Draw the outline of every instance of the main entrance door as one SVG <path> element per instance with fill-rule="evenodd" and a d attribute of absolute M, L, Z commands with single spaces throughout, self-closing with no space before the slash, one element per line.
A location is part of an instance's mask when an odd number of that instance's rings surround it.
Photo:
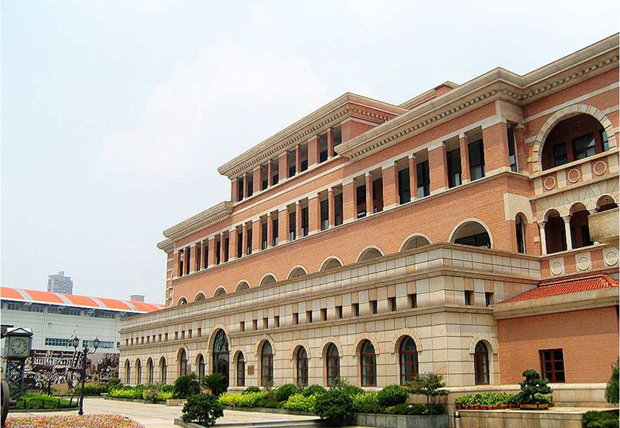
<path fill-rule="evenodd" d="M 224 375 L 226 380 L 226 385 L 229 386 L 229 348 L 228 341 L 226 335 L 223 330 L 219 330 L 215 338 L 213 346 L 213 373 L 220 373 Z"/>

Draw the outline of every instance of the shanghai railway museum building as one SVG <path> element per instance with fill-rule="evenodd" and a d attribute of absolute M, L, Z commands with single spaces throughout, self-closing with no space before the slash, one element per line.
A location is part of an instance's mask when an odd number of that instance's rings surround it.
<path fill-rule="evenodd" d="M 185 373 L 225 373 L 232 391 L 252 385 L 295 383 L 328 385 L 336 376 L 368 389 L 409 381 L 417 372 L 443 373 L 451 392 L 499 389 L 519 382 L 524 369 L 537 369 L 555 386 L 557 403 L 577 404 L 604 402 L 603 389 L 618 355 L 618 39 L 617 34 L 522 76 L 499 67 L 461 85 L 448 81 L 397 106 L 348 92 L 221 166 L 218 171 L 230 179 L 232 197 L 168 229 L 158 247 L 166 253 L 165 309 L 122 320 L 120 374 L 126 384 L 172 381 Z"/>

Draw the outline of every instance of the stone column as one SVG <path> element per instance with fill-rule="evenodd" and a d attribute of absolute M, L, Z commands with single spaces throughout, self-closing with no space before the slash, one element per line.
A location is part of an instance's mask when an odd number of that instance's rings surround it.
<path fill-rule="evenodd" d="M 571 250 L 573 249 L 572 244 L 572 238 L 571 234 L 570 223 L 571 215 L 569 215 L 563 217 L 564 222 L 565 226 L 565 230 L 566 242 L 567 250 Z"/>
<path fill-rule="evenodd" d="M 541 254 L 546 256 L 547 252 L 546 237 L 545 227 L 547 222 L 546 221 L 542 221 L 538 223 L 539 229 L 540 240 L 541 248 Z"/>
<path fill-rule="evenodd" d="M 333 152 L 334 148 L 333 143 L 333 130 L 334 129 L 330 128 L 327 131 L 327 143 L 328 159 L 332 158 L 333 156 Z"/>
<path fill-rule="evenodd" d="M 205 264 L 203 262 L 205 258 L 205 243 L 203 239 L 200 244 L 200 250 L 201 248 L 200 254 L 199 267 L 200 265 L 201 269 L 205 269 L 208 267 L 203 265 Z"/>
<path fill-rule="evenodd" d="M 267 247 L 269 248 L 273 247 L 273 217 L 271 211 L 267 216 Z"/>
<path fill-rule="evenodd" d="M 244 174 L 242 178 L 243 180 L 243 192 L 244 198 L 247 198 L 248 196 L 248 187 L 249 181 L 247 175 L 248 174 Z"/>
<path fill-rule="evenodd" d="M 269 160 L 267 169 L 268 177 L 268 187 L 271 187 L 273 184 L 273 166 L 271 160 Z"/>
<path fill-rule="evenodd" d="M 335 226 L 335 199 L 333 186 L 328 189 L 328 215 L 329 227 L 331 228 Z"/>
<path fill-rule="evenodd" d="M 221 264 L 225 262 L 225 235 L 223 231 L 220 235 L 220 262 Z"/>
<path fill-rule="evenodd" d="M 247 255 L 247 246 L 248 248 L 247 233 L 248 229 L 247 227 L 247 223 L 244 223 L 242 226 L 242 255 Z"/>
<path fill-rule="evenodd" d="M 416 154 L 410 154 L 408 158 L 409 166 L 409 175 L 410 183 L 411 201 L 418 199 L 418 195 L 417 186 L 418 188 L 417 179 L 417 169 Z"/>
<path fill-rule="evenodd" d="M 373 211 L 372 187 L 372 174 L 369 172 L 365 174 L 366 197 L 366 216 L 368 216 L 372 215 Z"/>
<path fill-rule="evenodd" d="M 301 171 L 301 145 L 297 144 L 295 148 L 295 158 L 296 170 L 296 174 L 299 174 Z"/>
<path fill-rule="evenodd" d="M 191 251 L 190 249 L 189 254 L 188 261 L 190 268 L 190 273 L 191 273 L 196 271 L 196 261 L 194 251 Z M 192 247 L 186 247 L 189 249 Z"/>
<path fill-rule="evenodd" d="M 301 204 L 298 200 L 295 205 L 296 213 L 295 217 L 296 225 L 296 236 L 298 240 L 302 235 L 302 209 Z"/>
<path fill-rule="evenodd" d="M 459 135 L 459 139 L 461 167 L 461 171 L 462 183 L 464 184 L 470 181 L 469 161 L 468 140 L 467 134 L 463 133 Z"/>

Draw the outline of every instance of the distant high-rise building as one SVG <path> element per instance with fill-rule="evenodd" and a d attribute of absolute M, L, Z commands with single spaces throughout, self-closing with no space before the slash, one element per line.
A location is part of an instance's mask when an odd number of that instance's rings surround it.
<path fill-rule="evenodd" d="M 53 275 L 49 275 L 48 284 L 47 290 L 52 292 L 72 294 L 73 290 L 73 282 L 70 277 L 64 276 L 64 271 L 61 271 L 57 274 Z"/>

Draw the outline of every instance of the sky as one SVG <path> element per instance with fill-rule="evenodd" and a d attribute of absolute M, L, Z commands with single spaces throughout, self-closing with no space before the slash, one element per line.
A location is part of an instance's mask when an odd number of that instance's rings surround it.
<path fill-rule="evenodd" d="M 619 5 L 614 1 L 400 1 L 341 0 L 321 1 L 166 1 L 162 0 L 90 1 L 1 1 L 1 7 L 1 259 L 1 285 L 45 290 L 48 275 L 62 270 L 74 279 L 74 293 L 125 299 L 131 294 L 145 294 L 147 302 L 164 303 L 166 256 L 155 245 L 164 238 L 161 231 L 231 196 L 229 180 L 218 174 L 217 167 L 347 91 L 398 104 L 445 81 L 464 83 L 498 66 L 524 74 L 617 32 Z"/>

